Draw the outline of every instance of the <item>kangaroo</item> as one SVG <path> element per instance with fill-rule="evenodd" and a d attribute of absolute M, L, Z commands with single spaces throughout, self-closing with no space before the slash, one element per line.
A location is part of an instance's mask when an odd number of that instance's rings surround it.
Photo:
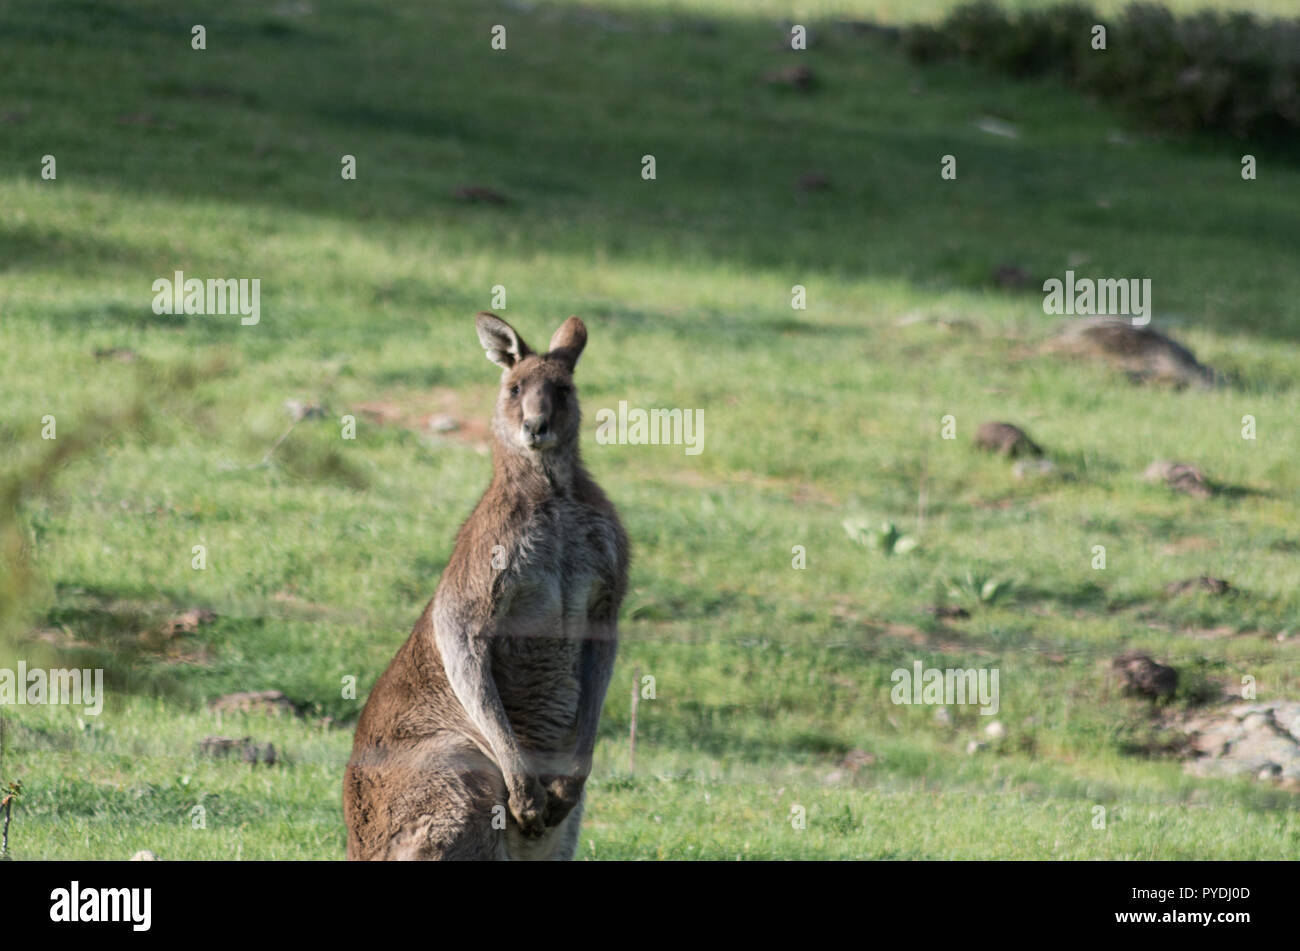
<path fill-rule="evenodd" d="M 493 420 L 493 475 L 490 485 L 457 535 L 451 556 L 434 596 L 370 695 L 357 726 L 343 791 L 348 859 L 507 859 L 568 860 L 576 852 L 584 798 L 601 711 L 616 653 L 618 611 L 626 590 L 629 542 L 612 504 L 581 464 L 578 443 L 580 413 L 572 373 L 588 339 L 583 321 L 571 316 L 554 333 L 547 354 L 534 353 L 508 323 L 492 313 L 479 312 L 475 329 L 488 358 L 503 369 Z"/>

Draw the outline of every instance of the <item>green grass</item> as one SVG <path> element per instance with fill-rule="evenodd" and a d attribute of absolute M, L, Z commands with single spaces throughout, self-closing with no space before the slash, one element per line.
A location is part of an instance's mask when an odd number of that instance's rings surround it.
<path fill-rule="evenodd" d="M 374 422 L 356 407 L 384 401 L 414 418 L 449 409 L 468 424 L 487 420 L 496 381 L 471 325 L 498 283 L 508 288 L 505 316 L 536 346 L 571 312 L 587 321 L 591 340 L 579 368 L 587 462 L 619 506 L 636 550 L 619 664 L 604 718 L 581 855 L 596 858 L 1285 858 L 1300 846 L 1296 795 L 1254 783 L 1191 779 L 1173 759 L 1140 754 L 1159 740 L 1143 703 L 1118 697 L 1104 666 L 1127 646 L 1229 683 L 1254 675 L 1263 698 L 1300 695 L 1299 271 L 1300 168 L 1262 150 L 1259 181 L 1240 180 L 1245 143 L 1157 138 L 1053 84 L 1015 84 L 961 65 L 921 70 L 881 39 L 828 28 L 804 58 L 822 82 L 811 96 L 762 86 L 761 73 L 797 60 L 778 50 L 780 4 L 519 4 L 314 2 L 306 16 L 231 3 L 183 16 L 171 4 L 62 1 L 5 8 L 7 57 L 0 126 L 0 462 L 7 470 L 42 453 L 41 417 L 55 415 L 61 438 L 133 397 L 146 377 L 199 367 L 204 378 L 172 407 L 72 464 L 22 514 L 42 583 L 17 631 L 78 641 L 75 661 L 109 666 L 114 688 L 98 719 L 66 707 L 8 709 L 2 779 L 25 783 L 10 835 L 16 858 L 123 858 L 144 847 L 166 858 L 341 858 L 340 781 L 360 703 L 427 600 L 490 467 L 470 440 Z M 1151 278 L 1157 322 L 1236 382 L 1210 392 L 1139 388 L 1109 369 L 1036 354 L 1035 344 L 1059 327 L 1034 291 L 1002 291 L 990 276 L 1003 263 L 1046 277 L 1064 272 Z M 998 667 L 1005 738 L 968 757 L 987 719 L 965 707 L 943 726 L 929 708 L 892 705 L 890 671 L 920 661 L 938 667 Z M 595 444 L 595 410 L 619 402 L 704 410 L 704 451 Z M 154 316 L 151 283 L 179 268 L 194 277 L 260 277 L 262 318 Z M 976 425 L 989 417 L 1021 423 L 1075 480 L 1029 486 L 969 446 Z M 1238 492 L 1199 502 L 1139 482 L 1153 458 L 1186 458 Z M 212 716 L 204 701 L 228 691 L 280 688 L 309 710 L 301 720 Z M 937 622 L 927 612 L 966 571 L 1012 581 L 1011 592 L 962 621 Z M 287 762 L 259 768 L 199 758 L 198 741 L 214 733 L 273 741 Z M 892 559 L 853 543 L 841 522 L 891 519 L 921 545 Z M 216 622 L 155 651 L 139 634 L 192 605 L 216 610 Z M 1240 597 L 1166 599 L 1164 584 L 1203 572 L 1230 579 Z M 930 16 L 951 4 L 813 4 L 816 15 Z M 636 774 L 629 775 L 627 739 L 634 669 L 656 677 L 657 698 L 640 703 Z M 298 425 L 264 467 L 259 463 L 287 426 L 285 399 L 322 400 L 328 415 Z M 464 205 L 449 193 L 465 182 L 501 190 L 508 206 Z M 974 125 L 984 115 L 1015 123 L 1019 139 L 993 138 Z M 826 174 L 831 191 L 799 193 L 803 173 Z M 189 50 L 190 23 L 208 26 L 208 51 Z M 876 756 L 856 773 L 837 764 L 854 749 Z M 488 48 L 492 24 L 508 24 L 508 52 Z M 93 356 L 111 346 L 135 351 L 135 365 Z M 942 155 L 958 156 L 958 181 L 940 181 Z M 357 155 L 358 181 L 340 180 L 341 155 Z M 790 309 L 791 285 L 807 286 L 808 309 Z M 358 417 L 357 440 L 340 439 L 342 414 Z M 657 181 L 639 178 L 645 153 L 657 156 Z M 58 159 L 57 181 L 39 178 L 44 154 Z M 1258 419 L 1258 440 L 1239 438 L 1244 414 Z M 958 440 L 939 439 L 944 415 L 957 417 Z M 190 568 L 194 544 L 208 548 L 207 571 Z M 1096 544 L 1107 547 L 1107 570 L 1089 567 Z M 26 640 L 13 656 L 45 657 Z"/>

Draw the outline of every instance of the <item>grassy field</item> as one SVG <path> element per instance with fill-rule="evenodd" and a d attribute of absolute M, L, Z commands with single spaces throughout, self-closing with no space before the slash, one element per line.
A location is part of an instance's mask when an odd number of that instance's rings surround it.
<path fill-rule="evenodd" d="M 1192 778 L 1159 750 L 1164 736 L 1146 701 L 1121 697 L 1106 673 L 1111 655 L 1139 647 L 1183 672 L 1178 710 L 1205 685 L 1256 677 L 1261 699 L 1300 696 L 1300 270 L 1300 166 L 1253 143 L 1166 141 L 1055 85 L 1013 83 L 962 65 L 918 69 L 884 38 L 824 26 L 806 53 L 782 52 L 781 3 L 360 3 L 206 4 L 202 19 L 159 1 L 54 0 L 0 7 L 6 62 L 0 116 L 0 470 L 14 472 L 46 453 L 42 417 L 66 440 L 139 398 L 151 412 L 70 464 L 21 513 L 40 582 L 9 638 L 10 658 L 108 668 L 112 690 L 100 717 L 69 707 L 8 707 L 0 779 L 25 784 L 9 836 L 15 858 L 124 858 L 145 847 L 164 858 L 341 859 L 340 778 L 364 695 L 417 618 L 491 469 L 481 441 L 498 377 L 475 340 L 472 313 L 495 308 L 538 346 L 570 312 L 586 320 L 591 340 L 579 368 L 586 462 L 619 506 L 636 550 L 619 663 L 606 707 L 580 855 L 590 858 L 1289 858 L 1300 852 L 1300 795 L 1263 783 Z M 1063 319 L 1043 316 L 1041 291 L 1002 289 L 991 274 L 1006 264 L 1041 277 L 1080 273 L 1151 278 L 1156 321 L 1234 382 L 1209 391 L 1140 387 L 1109 368 L 1039 353 Z M 892 704 L 890 671 L 913 665 L 999 669 L 999 714 Z M 152 282 L 179 269 L 188 276 L 260 278 L 262 318 L 154 315 Z M 704 449 L 596 444 L 595 411 L 619 404 L 702 409 Z M 1023 424 L 1071 479 L 1026 484 L 970 443 L 986 418 Z M 1139 480 L 1155 458 L 1191 460 L 1232 491 L 1200 501 Z M 303 717 L 215 716 L 205 703 L 229 691 L 280 689 L 307 710 Z M 282 762 L 255 766 L 200 757 L 197 744 L 214 733 L 274 743 Z M 933 17 L 950 2 L 796 4 L 816 16 Z M 930 611 L 967 572 L 1010 586 L 994 603 L 959 598 L 970 618 L 938 621 Z M 842 522 L 892 520 L 920 544 L 894 558 L 853 543 Z M 1231 580 L 1236 598 L 1166 597 L 1165 584 L 1204 573 Z M 808 95 L 759 82 L 767 70 L 807 63 L 820 85 Z M 631 693 L 635 671 L 655 677 L 656 698 L 640 702 L 635 772 L 628 766 Z M 198 606 L 217 616 L 191 633 L 160 637 L 166 619 Z M 291 430 L 285 401 L 320 402 L 326 413 Z M 465 203 L 451 193 L 467 183 L 497 190 L 507 204 Z M 1014 124 L 1016 139 L 982 132 L 983 116 Z M 1259 155 L 1259 180 L 1241 181 L 1242 153 Z M 189 48 L 192 23 L 207 26 L 207 51 Z M 424 424 L 441 413 L 461 424 L 443 435 Z M 489 48 L 495 23 L 508 25 L 507 51 Z M 957 156 L 958 179 L 940 180 L 942 155 Z M 340 177 L 344 154 L 357 157 L 356 181 Z M 356 440 L 340 438 L 343 415 L 357 417 Z M 42 156 L 56 156 L 57 179 L 41 179 Z M 794 284 L 807 287 L 807 309 L 791 309 Z M 1245 414 L 1257 418 L 1258 439 L 1240 438 Z M 796 187 L 811 172 L 830 189 Z M 1282 2 L 1234 6 L 1282 13 Z"/>

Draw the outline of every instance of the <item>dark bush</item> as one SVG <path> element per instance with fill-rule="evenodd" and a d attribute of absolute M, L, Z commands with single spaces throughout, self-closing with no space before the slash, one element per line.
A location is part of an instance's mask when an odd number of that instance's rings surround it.
<path fill-rule="evenodd" d="M 991 0 L 979 0 L 954 9 L 940 25 L 910 27 L 904 34 L 904 48 L 914 61 L 923 63 L 962 57 L 1016 77 L 1057 75 L 1084 91 L 1115 102 L 1121 107 L 1163 127 L 1186 132 L 1205 130 L 1260 137 L 1293 136 L 1300 128 L 1300 20 L 1261 20 L 1248 13 L 1203 12 L 1180 19 L 1159 3 L 1133 3 L 1115 20 L 1105 21 L 1087 4 L 1067 3 L 1050 9 L 1009 14 Z M 1106 26 L 1106 50 L 1092 49 L 1093 26 Z"/>
<path fill-rule="evenodd" d="M 919 24 L 907 29 L 902 36 L 903 47 L 906 54 L 912 61 L 922 64 L 927 64 L 953 57 L 956 52 L 948 35 L 937 27 L 924 24 Z"/>

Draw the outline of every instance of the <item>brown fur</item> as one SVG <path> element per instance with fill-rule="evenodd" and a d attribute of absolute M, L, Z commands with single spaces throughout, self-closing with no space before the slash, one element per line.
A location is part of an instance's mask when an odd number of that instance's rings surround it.
<path fill-rule="evenodd" d="M 461 530 L 437 590 L 410 636 L 374 687 L 360 719 L 343 787 L 349 859 L 439 859 L 572 858 L 576 845 L 599 716 L 613 666 L 617 615 L 626 588 L 629 547 L 615 509 L 581 464 L 578 453 L 579 409 L 571 375 L 587 339 L 583 323 L 573 316 L 555 332 L 548 354 L 537 355 L 497 316 L 480 312 L 476 321 L 481 344 L 504 371 L 494 417 L 493 478 L 486 492 Z"/>

